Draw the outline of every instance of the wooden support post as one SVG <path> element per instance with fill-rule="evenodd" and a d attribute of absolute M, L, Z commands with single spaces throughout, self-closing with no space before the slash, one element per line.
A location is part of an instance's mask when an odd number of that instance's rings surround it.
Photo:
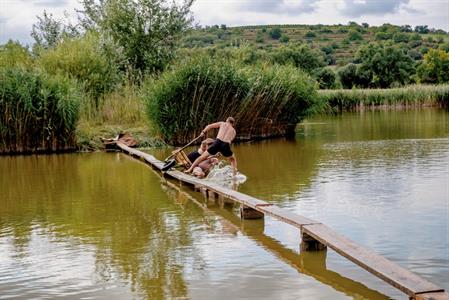
<path fill-rule="evenodd" d="M 259 219 L 264 217 L 264 214 L 250 207 L 243 205 L 241 205 L 240 208 L 240 214 L 242 219 Z"/>
<path fill-rule="evenodd" d="M 232 200 L 223 196 L 222 194 L 218 194 L 218 203 L 220 208 L 228 207 L 232 208 L 233 207 L 235 202 Z"/>
<path fill-rule="evenodd" d="M 211 202 L 215 202 L 216 197 L 216 193 L 214 191 L 208 190 L 208 200 Z"/>
<path fill-rule="evenodd" d="M 304 232 L 302 232 L 301 239 L 300 250 L 303 251 L 318 251 L 323 250 L 327 248 L 327 246 L 321 243 L 315 239 L 311 236 Z"/>
<path fill-rule="evenodd" d="M 202 193 L 206 200 L 208 197 L 207 189 L 203 187 L 201 187 L 199 188 L 201 193 Z"/>

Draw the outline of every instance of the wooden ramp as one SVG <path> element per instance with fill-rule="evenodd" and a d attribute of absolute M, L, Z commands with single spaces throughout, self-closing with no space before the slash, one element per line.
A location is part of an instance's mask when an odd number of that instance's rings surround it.
<path fill-rule="evenodd" d="M 412 299 L 430 300 L 431 299 L 440 300 L 444 299 L 449 300 L 449 294 L 445 293 L 443 289 L 381 256 L 370 249 L 361 246 L 352 241 L 323 224 L 319 222 L 288 211 L 267 202 L 202 179 L 198 179 L 194 177 L 175 170 L 162 173 L 164 175 L 178 180 L 182 184 L 188 184 L 201 191 L 208 197 L 214 199 L 228 199 L 254 210 L 265 215 L 266 214 L 300 229 L 302 238 L 301 245 L 301 250 L 319 250 L 328 247 L 406 294 Z M 134 157 L 142 160 L 154 168 L 160 171 L 164 163 L 156 159 L 154 156 L 129 147 L 117 141 L 117 146 L 123 151 Z"/>

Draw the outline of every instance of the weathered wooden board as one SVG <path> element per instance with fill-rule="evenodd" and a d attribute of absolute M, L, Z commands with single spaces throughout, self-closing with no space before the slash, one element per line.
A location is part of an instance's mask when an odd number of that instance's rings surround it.
<path fill-rule="evenodd" d="M 419 294 L 416 296 L 416 300 L 449 300 L 449 293 L 441 292 L 437 292 L 435 293 L 431 293 Z"/>
<path fill-rule="evenodd" d="M 415 297 L 417 294 L 427 292 L 443 291 L 443 289 L 392 262 L 369 249 L 361 246 L 334 231 L 324 224 L 303 225 L 303 231 L 317 240 L 358 265 L 402 291 L 411 297 Z"/>

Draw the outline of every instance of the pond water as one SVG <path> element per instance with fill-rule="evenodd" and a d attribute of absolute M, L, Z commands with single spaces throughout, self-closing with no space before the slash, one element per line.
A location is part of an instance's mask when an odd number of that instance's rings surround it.
<path fill-rule="evenodd" d="M 0 299 L 45 299 L 52 298 L 75 299 L 262 299 L 408 299 L 403 294 L 332 251 L 300 254 L 298 230 L 269 217 L 264 220 L 240 220 L 237 214 L 238 208 L 223 208 L 211 203 L 206 203 L 200 194 L 166 181 L 141 162 L 119 153 L 89 153 L 0 157 Z M 425 109 L 410 111 L 379 111 L 315 117 L 298 126 L 295 140 L 277 140 L 239 144 L 234 146 L 241 172 L 247 176 L 247 181 L 238 187 L 239 191 L 249 194 L 324 223 L 346 236 L 444 288 L 449 290 L 449 113 L 442 110 Z M 163 159 L 168 150 L 148 151 Z"/>

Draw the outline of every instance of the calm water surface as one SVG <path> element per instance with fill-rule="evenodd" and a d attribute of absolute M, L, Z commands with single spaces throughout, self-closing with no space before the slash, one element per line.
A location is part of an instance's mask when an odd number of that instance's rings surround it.
<path fill-rule="evenodd" d="M 270 218 L 260 221 L 241 221 L 237 215 L 237 208 L 221 208 L 211 203 L 207 204 L 200 195 L 187 189 L 175 187 L 138 161 L 119 153 L 95 153 L 34 156 L 0 157 L 0 299 L 253 299 L 406 299 L 403 294 L 331 251 L 316 253 L 299 253 L 299 231 Z M 238 190 L 263 199 L 305 216 L 321 221 L 360 244 L 368 247 L 437 284 L 449 290 L 449 112 L 427 109 L 413 112 L 370 112 L 316 117 L 299 126 L 295 141 L 279 140 L 241 144 L 234 147 L 239 161 L 239 169 L 249 178 Z M 166 157 L 167 150 L 152 151 L 159 158 Z"/>

